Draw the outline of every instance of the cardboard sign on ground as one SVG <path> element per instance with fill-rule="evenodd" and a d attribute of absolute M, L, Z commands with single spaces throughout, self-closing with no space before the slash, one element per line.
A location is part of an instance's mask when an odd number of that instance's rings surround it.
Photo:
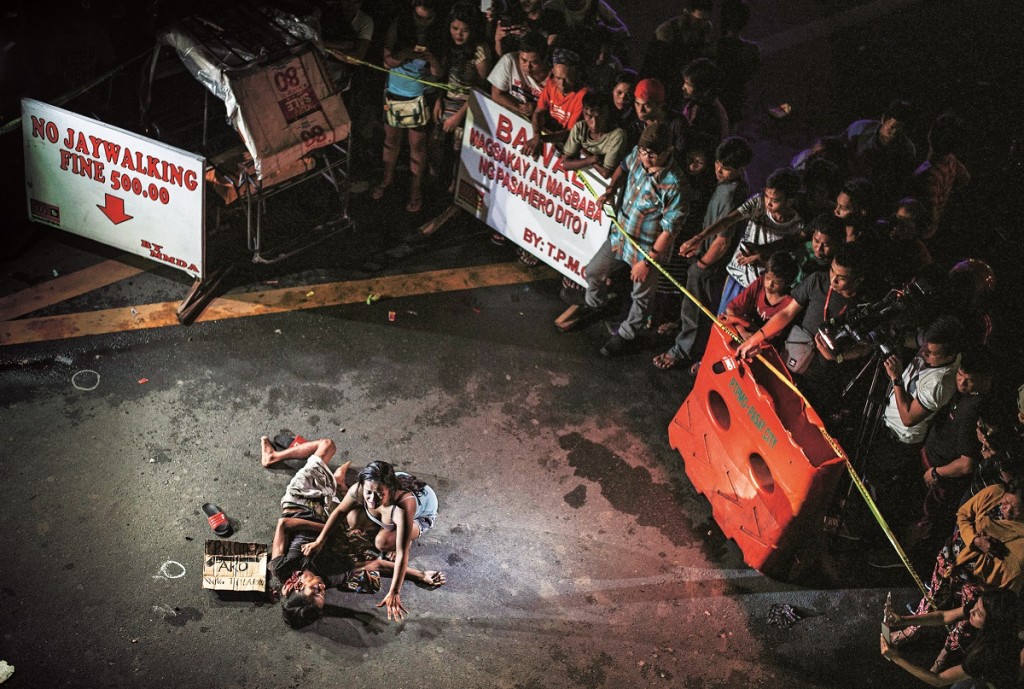
<path fill-rule="evenodd" d="M 250 591 L 263 593 L 266 589 L 268 561 L 268 548 L 267 544 L 212 540 L 206 540 L 205 550 L 202 588 L 223 591 Z"/>

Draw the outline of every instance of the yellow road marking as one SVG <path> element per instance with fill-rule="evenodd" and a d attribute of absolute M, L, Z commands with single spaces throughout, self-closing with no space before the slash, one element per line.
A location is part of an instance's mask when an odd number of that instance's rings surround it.
<path fill-rule="evenodd" d="M 300 286 L 225 296 L 212 300 L 195 321 L 205 322 L 345 304 L 364 302 L 369 294 L 379 294 L 383 299 L 527 283 L 551 278 L 556 274 L 548 268 L 530 268 L 516 262 L 384 277 L 365 280 Z M 177 312 L 178 302 L 165 302 L 98 311 L 11 321 L 0 324 L 0 345 L 21 344 L 178 325 Z"/>
<path fill-rule="evenodd" d="M 129 265 L 119 260 L 106 260 L 96 265 L 45 282 L 41 284 L 4 297 L 0 298 L 0 321 L 6 321 L 61 302 L 144 272 L 145 269 Z"/>

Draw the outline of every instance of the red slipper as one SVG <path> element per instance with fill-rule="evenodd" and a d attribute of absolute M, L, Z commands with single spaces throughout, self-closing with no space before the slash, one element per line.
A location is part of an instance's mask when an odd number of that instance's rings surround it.
<path fill-rule="evenodd" d="M 222 537 L 226 537 L 232 534 L 231 526 L 229 521 L 225 514 L 214 503 L 204 503 L 203 510 L 208 517 L 208 521 L 215 534 Z"/>

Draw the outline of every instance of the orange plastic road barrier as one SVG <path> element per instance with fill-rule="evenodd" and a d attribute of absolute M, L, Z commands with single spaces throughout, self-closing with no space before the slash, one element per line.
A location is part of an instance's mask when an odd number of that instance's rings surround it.
<path fill-rule="evenodd" d="M 714 327 L 694 387 L 669 426 L 670 444 L 684 459 L 686 472 L 694 486 L 710 500 L 714 518 L 726 536 L 736 541 L 748 565 L 777 580 L 791 580 L 798 577 L 817 561 L 824 549 L 823 520 L 837 484 L 845 469 L 845 462 L 826 441 L 819 415 L 761 362 L 736 361 L 735 350 L 722 330 Z M 781 371 L 787 370 L 773 349 L 763 351 L 764 358 Z"/>

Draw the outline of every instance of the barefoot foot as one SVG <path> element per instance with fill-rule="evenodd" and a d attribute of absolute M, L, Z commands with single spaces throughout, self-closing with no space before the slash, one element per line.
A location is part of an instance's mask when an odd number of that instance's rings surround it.
<path fill-rule="evenodd" d="M 338 484 L 338 494 L 347 492 L 348 487 L 345 481 L 346 474 L 352 463 L 351 461 L 346 461 L 334 472 L 334 476 L 337 484 Z"/>
<path fill-rule="evenodd" d="M 274 464 L 278 461 L 275 457 L 275 452 L 268 437 L 263 435 L 261 438 L 261 463 L 263 467 L 268 467 Z"/>

